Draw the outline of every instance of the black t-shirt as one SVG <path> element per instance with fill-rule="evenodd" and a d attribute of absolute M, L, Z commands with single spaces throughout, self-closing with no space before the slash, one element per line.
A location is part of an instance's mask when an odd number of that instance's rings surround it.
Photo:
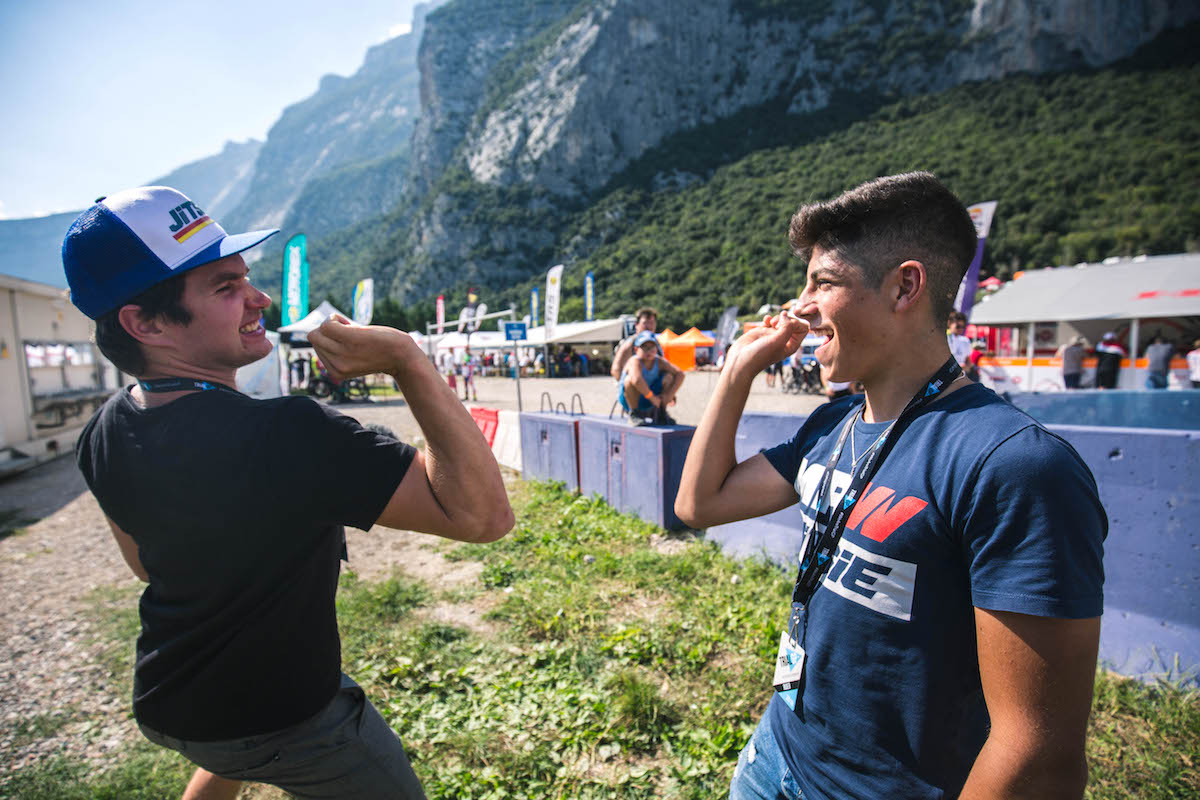
<path fill-rule="evenodd" d="M 311 717 L 332 699 L 340 681 L 340 648 L 334 603 L 345 524 L 368 530 L 383 510 L 412 461 L 416 450 L 302 396 L 260 400 L 221 390 L 199 391 L 157 408 L 141 409 L 126 390 L 115 394 L 90 420 L 77 443 L 78 464 L 104 512 L 138 544 L 139 557 L 151 580 L 139 603 L 143 631 L 138 639 L 134 686 L 134 717 L 152 729 L 184 740 L 209 741 L 244 737 L 282 729 Z"/>

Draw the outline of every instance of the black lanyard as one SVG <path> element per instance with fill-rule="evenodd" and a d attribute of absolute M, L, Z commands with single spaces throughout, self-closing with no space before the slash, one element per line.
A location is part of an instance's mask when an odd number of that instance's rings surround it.
<path fill-rule="evenodd" d="M 235 389 L 220 383 L 189 378 L 175 377 L 168 377 L 159 379 L 138 380 L 138 384 L 144 391 L 154 393 L 164 393 L 194 389 L 203 391 L 216 390 L 242 394 Z"/>
<path fill-rule="evenodd" d="M 952 356 L 909 402 L 901 413 L 862 456 L 858 466 L 852 466 L 854 472 L 850 485 L 841 502 L 830 507 L 828 520 L 824 526 L 820 525 L 818 518 L 846 440 L 853 428 L 854 416 L 862 411 L 857 405 L 846 420 L 820 482 L 811 524 L 807 532 L 805 549 L 799 567 L 792 598 L 793 611 L 789 625 L 789 632 L 794 640 L 800 611 L 813 595 L 831 564 L 848 520 L 864 488 L 874 476 L 900 436 L 891 436 L 897 426 L 908 421 L 922 408 L 935 400 L 955 380 L 962 375 L 962 369 Z"/>

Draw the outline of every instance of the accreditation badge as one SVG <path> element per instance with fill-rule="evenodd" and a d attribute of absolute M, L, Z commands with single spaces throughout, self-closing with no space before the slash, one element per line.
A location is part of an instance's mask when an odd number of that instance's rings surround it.
<path fill-rule="evenodd" d="M 802 681 L 805 658 L 805 651 L 786 631 L 781 633 L 780 645 L 775 666 L 773 685 L 783 701 L 794 711 Z"/>

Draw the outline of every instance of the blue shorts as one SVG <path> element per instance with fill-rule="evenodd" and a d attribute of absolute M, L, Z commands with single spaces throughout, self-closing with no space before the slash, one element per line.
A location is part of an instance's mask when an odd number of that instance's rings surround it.
<path fill-rule="evenodd" d="M 618 387 L 618 399 L 621 406 L 627 413 L 633 413 L 629 407 L 625 392 L 628 379 L 627 375 L 622 377 Z M 643 396 L 639 396 L 637 412 L 643 414 L 649 413 L 655 408 L 653 404 Z M 662 388 L 662 372 L 660 371 L 658 377 L 647 384 L 653 394 L 661 394 Z"/>
<path fill-rule="evenodd" d="M 425 795 L 399 739 L 353 680 L 343 674 L 339 690 L 327 707 L 308 720 L 284 730 L 241 739 L 212 742 L 186 742 L 139 725 L 145 737 L 156 744 L 177 751 L 193 763 L 222 778 L 271 784 L 299 798 L 335 798 L 424 800 Z"/>

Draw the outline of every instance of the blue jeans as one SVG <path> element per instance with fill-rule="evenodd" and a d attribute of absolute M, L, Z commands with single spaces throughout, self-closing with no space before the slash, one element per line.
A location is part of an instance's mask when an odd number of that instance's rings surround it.
<path fill-rule="evenodd" d="M 358 800 L 424 800 L 424 793 L 399 739 L 353 680 L 343 674 L 339 691 L 327 707 L 312 718 L 285 730 L 236 740 L 213 742 L 182 741 L 140 725 L 143 735 L 156 744 L 177 751 L 198 766 L 224 778 L 265 783 L 281 788 L 298 798 L 354 798 Z"/>
<path fill-rule="evenodd" d="M 1146 389 L 1166 389 L 1168 384 L 1167 376 L 1153 373 L 1149 373 L 1146 378 L 1145 385 Z"/>
<path fill-rule="evenodd" d="M 769 715 L 764 714 L 750 741 L 740 753 L 730 787 L 729 800 L 803 800 L 802 792 L 786 765 L 772 729 Z"/>

